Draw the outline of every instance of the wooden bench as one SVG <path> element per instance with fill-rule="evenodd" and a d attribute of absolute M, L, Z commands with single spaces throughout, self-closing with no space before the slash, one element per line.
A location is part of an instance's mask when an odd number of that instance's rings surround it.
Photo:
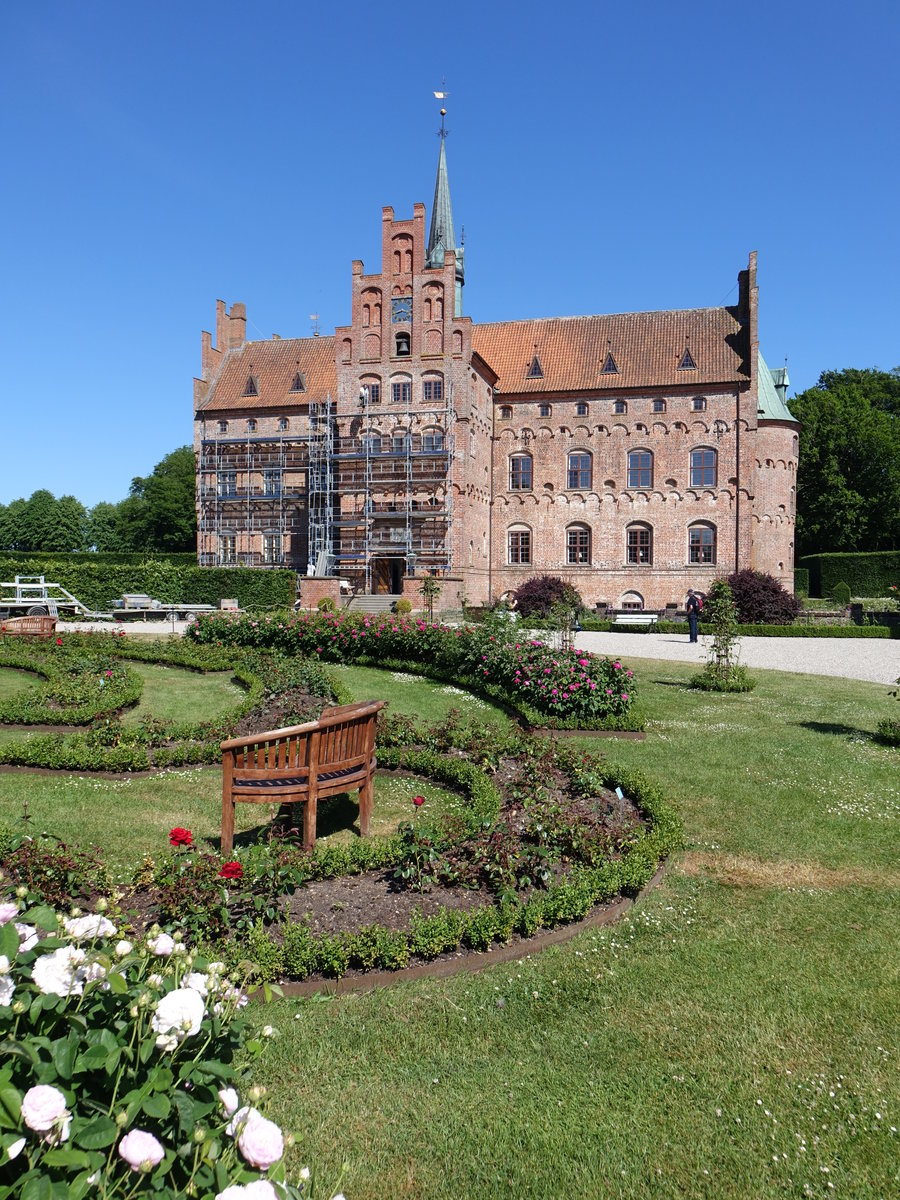
<path fill-rule="evenodd" d="M 4 636 L 18 636 L 40 638 L 50 638 L 55 634 L 57 621 L 56 616 L 42 615 L 35 615 L 10 618 L 0 622 L 0 633 Z"/>
<path fill-rule="evenodd" d="M 296 726 L 258 733 L 249 737 L 222 741 L 223 779 L 221 852 L 226 855 L 232 852 L 235 803 L 290 804 L 304 801 L 303 844 L 310 851 L 315 845 L 317 802 L 322 798 L 359 790 L 360 836 L 368 836 L 372 809 L 376 715 L 386 702 L 369 701 L 325 709 L 318 720 Z"/>
<path fill-rule="evenodd" d="M 645 612 L 631 612 L 616 614 L 611 624 L 622 626 L 631 626 L 644 625 L 651 626 L 657 622 L 658 618 L 658 614 Z"/>

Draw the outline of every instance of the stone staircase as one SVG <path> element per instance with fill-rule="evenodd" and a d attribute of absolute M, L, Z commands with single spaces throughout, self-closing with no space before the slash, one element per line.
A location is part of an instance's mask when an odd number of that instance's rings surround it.
<path fill-rule="evenodd" d="M 352 596 L 346 610 L 356 613 L 383 613 L 390 612 L 394 603 L 402 597 L 398 595 L 386 594 L 366 595 L 361 594 Z"/>

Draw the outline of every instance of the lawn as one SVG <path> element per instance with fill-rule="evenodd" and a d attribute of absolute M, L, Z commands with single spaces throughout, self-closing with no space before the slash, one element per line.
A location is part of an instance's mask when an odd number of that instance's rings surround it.
<path fill-rule="evenodd" d="M 587 745 L 659 779 L 685 820 L 687 843 L 658 888 L 616 925 L 515 963 L 439 982 L 427 981 L 340 999 L 272 1002 L 258 1017 L 279 1031 L 253 1073 L 269 1090 L 273 1117 L 297 1134 L 292 1164 L 317 1166 L 325 1181 L 339 1177 L 349 1200 L 599 1197 L 883 1197 L 900 1194 L 900 960 L 896 931 L 900 922 L 900 751 L 881 746 L 871 735 L 892 704 L 884 686 L 758 671 L 755 692 L 718 698 L 686 688 L 690 665 L 647 661 L 639 664 L 640 701 L 649 717 L 646 742 L 586 740 Z M 163 849 L 169 825 L 184 824 L 211 838 L 218 828 L 219 772 L 201 769 L 121 781 L 0 773 L 0 813 L 15 816 L 24 794 L 38 819 L 97 840 L 122 864 L 151 846 Z M 388 697 L 396 709 L 438 720 L 451 703 L 471 712 L 472 701 L 431 684 L 355 667 L 339 672 L 357 698 Z M 376 783 L 375 814 L 383 830 L 406 812 L 414 781 L 386 775 Z M 350 837 L 355 805 L 331 808 L 331 836 Z"/>

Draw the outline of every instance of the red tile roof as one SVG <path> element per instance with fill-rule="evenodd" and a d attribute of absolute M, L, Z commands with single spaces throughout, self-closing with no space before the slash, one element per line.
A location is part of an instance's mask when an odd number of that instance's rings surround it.
<path fill-rule="evenodd" d="M 472 347 L 499 376 L 496 392 L 507 394 L 573 391 L 618 391 L 623 389 L 684 385 L 707 387 L 715 383 L 746 382 L 749 378 L 747 336 L 732 308 L 704 309 L 538 319 L 473 325 Z M 677 369 L 688 344 L 697 370 Z M 537 353 L 544 376 L 537 379 L 526 375 Z M 619 372 L 601 374 L 608 352 L 612 355 Z"/>
<path fill-rule="evenodd" d="M 280 339 L 248 342 L 227 353 L 211 385 L 206 399 L 198 406 L 199 410 L 221 411 L 251 407 L 262 409 L 308 404 L 310 400 L 322 400 L 329 394 L 336 399 L 335 341 L 333 336 L 321 336 L 316 338 Z M 248 396 L 244 394 L 247 381 L 252 374 L 258 384 L 258 395 Z M 290 391 L 297 371 L 305 378 L 305 392 Z"/>

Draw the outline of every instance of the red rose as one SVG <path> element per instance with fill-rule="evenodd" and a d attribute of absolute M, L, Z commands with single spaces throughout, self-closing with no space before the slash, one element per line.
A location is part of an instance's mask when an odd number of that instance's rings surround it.
<path fill-rule="evenodd" d="M 412 803 L 417 807 L 421 807 L 425 802 L 425 797 L 419 795 L 412 798 Z"/>
<path fill-rule="evenodd" d="M 59 646 L 63 645 L 62 644 L 62 639 L 63 638 L 59 637 L 56 640 L 56 644 Z"/>
<path fill-rule="evenodd" d="M 243 869 L 241 864 L 237 861 L 229 861 L 223 865 L 219 873 L 220 877 L 230 880 L 243 878 Z"/>
<path fill-rule="evenodd" d="M 180 827 L 175 827 L 170 832 L 169 838 L 171 845 L 177 847 L 182 845 L 190 847 L 192 844 L 192 832 L 188 829 Z"/>

